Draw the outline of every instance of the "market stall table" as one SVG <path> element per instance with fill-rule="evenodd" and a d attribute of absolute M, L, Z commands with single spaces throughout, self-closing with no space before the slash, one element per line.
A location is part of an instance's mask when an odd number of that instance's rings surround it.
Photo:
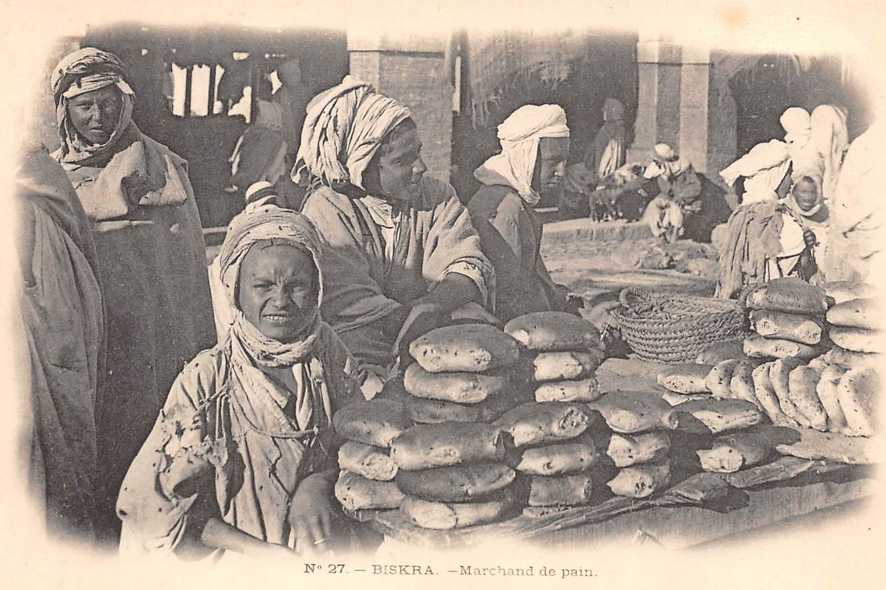
<path fill-rule="evenodd" d="M 730 475 L 698 474 L 676 484 L 664 494 L 645 500 L 607 497 L 597 504 L 539 517 L 519 515 L 503 522 L 448 531 L 422 529 L 411 524 L 396 510 L 361 515 L 361 519 L 384 537 L 387 545 L 407 544 L 411 546 L 443 549 L 479 545 L 490 542 L 516 540 L 532 543 L 580 545 L 584 546 L 635 539 L 639 535 L 669 548 L 690 547 L 781 523 L 785 524 L 834 508 L 860 505 L 873 494 L 874 482 L 871 467 L 792 457 L 781 457 L 769 464 Z M 609 359 L 599 369 L 597 375 L 603 391 L 666 391 L 655 383 L 658 372 L 667 365 L 635 360 Z M 837 517 L 842 511 L 833 511 Z"/>

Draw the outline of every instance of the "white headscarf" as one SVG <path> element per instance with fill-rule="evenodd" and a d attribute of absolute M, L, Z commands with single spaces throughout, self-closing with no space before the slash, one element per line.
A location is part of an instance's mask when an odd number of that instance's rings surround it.
<path fill-rule="evenodd" d="M 541 196 L 532 188 L 531 184 L 537 158 L 540 138 L 568 138 L 570 134 L 566 122 L 566 113 L 559 105 L 526 105 L 513 112 L 498 128 L 498 136 L 501 146 L 501 153 L 491 157 L 474 172 L 475 178 L 486 185 L 506 185 L 512 187 L 529 206 L 536 206 Z"/>
<path fill-rule="evenodd" d="M 821 189 L 823 198 L 832 198 L 835 192 L 838 178 L 845 154 L 849 146 L 849 141 L 846 112 L 841 108 L 830 105 L 820 105 L 813 110 L 811 117 L 811 141 L 819 155 L 823 160 L 823 175 Z"/>
<path fill-rule="evenodd" d="M 815 176 L 819 177 L 823 175 L 823 160 L 817 151 L 812 141 L 812 135 L 811 116 L 806 110 L 798 107 L 789 107 L 780 118 L 780 122 L 785 132 L 785 140 L 792 165 L 792 179 L 795 183 L 801 176 Z"/>
<path fill-rule="evenodd" d="M 376 92 L 371 86 L 348 75 L 340 84 L 321 93 L 309 102 L 293 177 L 297 183 L 302 185 L 306 171 L 325 184 L 348 183 L 364 190 L 363 174 L 387 134 L 400 123 L 413 116 L 408 108 L 397 101 Z"/>
<path fill-rule="evenodd" d="M 776 191 L 786 174 L 790 163 L 789 153 L 786 143 L 776 140 L 770 142 L 757 144 L 746 154 L 720 172 L 720 176 L 728 186 L 732 187 L 740 176 L 745 177 L 743 203 L 748 203 L 766 201 L 776 201 L 778 197 Z"/>

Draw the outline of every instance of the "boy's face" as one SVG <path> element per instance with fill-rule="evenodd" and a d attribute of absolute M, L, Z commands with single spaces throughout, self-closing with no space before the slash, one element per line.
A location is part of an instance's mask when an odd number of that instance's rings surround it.
<path fill-rule="evenodd" d="M 798 206 L 804 211 L 808 211 L 814 208 L 818 203 L 818 192 L 816 186 L 813 182 L 805 181 L 800 181 L 794 189 L 793 193 Z"/>

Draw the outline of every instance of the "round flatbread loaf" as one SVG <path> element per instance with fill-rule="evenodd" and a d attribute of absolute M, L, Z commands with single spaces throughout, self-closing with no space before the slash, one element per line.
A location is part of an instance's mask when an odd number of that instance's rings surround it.
<path fill-rule="evenodd" d="M 755 310 L 750 313 L 750 321 L 752 329 L 762 337 L 788 340 L 809 345 L 818 344 L 821 340 L 823 332 L 823 322 L 815 317 L 794 314 L 767 310 Z"/>
<path fill-rule="evenodd" d="M 534 381 L 539 382 L 584 379 L 592 375 L 605 358 L 603 353 L 597 349 L 583 352 L 570 351 L 562 352 L 540 352 L 532 359 L 532 377 Z"/>
<path fill-rule="evenodd" d="M 599 412 L 611 430 L 619 433 L 630 434 L 663 429 L 671 430 L 677 427 L 677 417 L 670 405 L 656 394 L 643 392 L 610 392 L 587 406 Z"/>
<path fill-rule="evenodd" d="M 829 330 L 830 337 L 834 344 L 846 350 L 861 353 L 879 353 L 883 352 L 883 336 L 882 332 L 871 330 L 856 328 L 847 328 L 834 326 Z"/>
<path fill-rule="evenodd" d="M 770 362 L 761 364 L 753 370 L 752 377 L 758 406 L 764 411 L 773 424 L 781 426 L 788 426 L 799 427 L 799 424 L 794 419 L 789 417 L 782 411 L 778 396 L 775 391 L 771 382 L 770 375 L 774 362 Z"/>
<path fill-rule="evenodd" d="M 705 449 L 696 451 L 702 467 L 706 471 L 720 473 L 732 473 L 762 463 L 772 454 L 772 445 L 763 437 L 751 432 L 741 432 L 717 438 L 710 449 Z"/>
<path fill-rule="evenodd" d="M 395 509 L 403 502 L 404 496 L 394 482 L 388 481 L 375 481 L 347 471 L 342 471 L 334 487 L 334 494 L 345 510 L 353 512 L 359 510 L 372 510 Z"/>
<path fill-rule="evenodd" d="M 803 364 L 803 360 L 793 357 L 776 360 L 771 364 L 769 376 L 771 386 L 777 397 L 779 402 L 779 406 L 782 412 L 801 426 L 808 428 L 812 427 L 811 423 L 796 405 L 790 395 L 789 380 L 790 372 Z"/>
<path fill-rule="evenodd" d="M 568 313 L 567 312 L 536 312 L 514 318 L 505 325 L 504 331 L 513 337 L 529 350 L 536 351 L 562 351 L 596 349 L 601 348 L 601 339 L 600 334 L 590 321 Z"/>
<path fill-rule="evenodd" d="M 386 449 L 367 445 L 356 442 L 350 441 L 345 443 L 339 448 L 338 457 L 339 467 L 343 470 L 349 471 L 371 480 L 382 481 L 392 481 L 397 473 L 397 465 L 390 457 Z"/>
<path fill-rule="evenodd" d="M 828 310 L 826 316 L 827 322 L 834 326 L 848 328 L 855 328 L 867 330 L 876 330 L 882 327 L 879 316 L 880 310 L 875 299 L 854 299 L 837 304 Z"/>
<path fill-rule="evenodd" d="M 436 424 L 448 422 L 473 422 L 488 423 L 493 421 L 509 410 L 526 400 L 514 395 L 502 394 L 493 396 L 482 402 L 475 404 L 462 404 L 439 400 L 428 399 L 411 396 L 404 403 L 408 414 L 415 423 L 422 424 Z"/>
<path fill-rule="evenodd" d="M 650 463 L 628 467 L 620 470 L 616 476 L 606 484 L 614 495 L 635 498 L 645 498 L 665 489 L 670 484 L 670 464 L 667 460 L 659 463 Z"/>
<path fill-rule="evenodd" d="M 475 423 L 446 423 L 442 424 L 418 424 L 405 431 L 393 442 L 390 453 L 400 470 L 418 470 L 481 462 L 500 462 L 504 459 L 508 444 L 500 429 L 491 425 Z"/>
<path fill-rule="evenodd" d="M 790 399 L 809 422 L 812 428 L 822 431 L 827 430 L 827 415 L 818 397 L 816 389 L 821 376 L 821 372 L 807 366 L 802 365 L 790 371 L 788 380 L 789 384 L 788 388 Z"/>
<path fill-rule="evenodd" d="M 833 302 L 823 290 L 797 278 L 790 277 L 773 280 L 766 284 L 751 291 L 747 296 L 747 307 L 753 310 L 759 309 L 783 312 L 787 313 L 813 315 L 823 315 Z"/>
<path fill-rule="evenodd" d="M 562 475 L 582 472 L 588 470 L 594 463 L 596 459 L 596 451 L 594 443 L 591 437 L 586 434 L 569 442 L 551 444 L 524 449 L 515 465 L 515 469 L 520 472 L 532 475 L 551 476 Z"/>
<path fill-rule="evenodd" d="M 409 347 L 410 354 L 423 369 L 431 373 L 450 372 L 484 372 L 512 365 L 519 359 L 519 343 L 513 338 L 496 327 L 486 324 L 463 324 L 435 329 L 414 340 Z"/>
<path fill-rule="evenodd" d="M 499 463 L 483 463 L 436 468 L 418 471 L 400 471 L 396 478 L 396 482 L 401 491 L 405 494 L 427 500 L 449 502 L 459 502 L 470 501 L 485 497 L 510 485 L 516 477 L 515 471 L 506 465 Z"/>
<path fill-rule="evenodd" d="M 745 358 L 742 339 L 717 342 L 705 347 L 695 360 L 697 364 L 714 365 L 726 360 Z"/>
<path fill-rule="evenodd" d="M 362 443 L 368 445 L 385 448 L 390 447 L 392 441 L 404 432 L 412 424 L 402 404 L 392 400 L 374 399 L 370 401 L 360 400 L 352 402 L 338 410 L 333 417 L 333 425 L 336 432 L 344 439 Z"/>
<path fill-rule="evenodd" d="M 670 391 L 677 393 L 689 394 L 696 393 L 704 393 L 709 391 L 705 380 L 713 367 L 709 365 L 704 365 L 692 363 L 682 363 L 670 367 L 657 375 L 657 383 Z"/>
<path fill-rule="evenodd" d="M 422 528 L 441 530 L 448 530 L 489 523 L 505 518 L 513 509 L 515 504 L 514 494 L 507 488 L 492 498 L 482 501 L 458 503 L 436 502 L 424 500 L 413 497 L 406 497 L 400 507 L 401 513 L 413 524 Z"/>
<path fill-rule="evenodd" d="M 877 370 L 872 368 L 848 370 L 840 379 L 837 388 L 837 395 L 848 425 L 847 434 L 854 436 L 873 436 L 875 432 L 877 407 L 874 399 L 881 394 L 880 380 Z"/>
<path fill-rule="evenodd" d="M 622 468 L 637 464 L 655 462 L 662 460 L 666 457 L 670 448 L 670 437 L 667 432 L 651 432 L 634 435 L 612 433 L 606 453 L 612 460 L 616 467 Z"/>
<path fill-rule="evenodd" d="M 712 393 L 714 397 L 722 399 L 732 397 L 732 393 L 730 385 L 732 377 L 736 368 L 741 361 L 737 359 L 728 359 L 718 363 L 712 367 L 705 379 L 705 387 Z"/>
<path fill-rule="evenodd" d="M 838 365 L 830 365 L 822 371 L 820 379 L 816 387 L 816 392 L 823 408 L 827 415 L 827 430 L 834 432 L 845 432 L 848 427 L 845 415 L 840 405 L 838 395 L 838 385 L 841 377 L 849 370 Z"/>
<path fill-rule="evenodd" d="M 536 402 L 589 402 L 599 398 L 602 393 L 596 378 L 592 376 L 585 379 L 575 380 L 551 381 L 539 384 L 534 393 Z"/>
<path fill-rule="evenodd" d="M 813 346 L 782 339 L 766 338 L 757 334 L 752 334 L 744 340 L 744 349 L 745 355 L 751 358 L 774 359 L 781 359 L 789 357 L 794 357 L 808 360 L 820 355 L 823 351 L 822 346 Z"/>
<path fill-rule="evenodd" d="M 404 387 L 411 394 L 418 397 L 465 404 L 474 404 L 479 403 L 493 396 L 508 392 L 513 387 L 508 373 L 495 372 L 486 374 L 463 372 L 441 373 L 431 373 L 425 370 L 417 363 L 412 363 L 406 370 L 404 376 Z"/>
<path fill-rule="evenodd" d="M 753 372 L 757 365 L 749 360 L 742 360 L 734 369 L 730 383 L 731 398 L 747 401 L 759 406 L 755 393 L 755 388 L 753 380 Z"/>
<path fill-rule="evenodd" d="M 674 411 L 689 414 L 702 423 L 711 433 L 716 434 L 726 431 L 744 429 L 758 424 L 763 420 L 763 416 L 755 404 L 744 400 L 730 399 L 721 400 L 712 399 L 689 402 L 677 406 Z"/>
<path fill-rule="evenodd" d="M 575 438 L 584 433 L 593 421 L 593 415 L 583 403 L 547 403 L 529 402 L 516 407 L 500 417 L 494 425 L 511 436 L 515 447 L 522 447 L 563 441 Z"/>
<path fill-rule="evenodd" d="M 577 474 L 554 477 L 536 476 L 531 477 L 528 505 L 533 507 L 546 506 L 577 506 L 586 504 L 590 501 L 593 488 L 591 475 L 586 474 Z"/>

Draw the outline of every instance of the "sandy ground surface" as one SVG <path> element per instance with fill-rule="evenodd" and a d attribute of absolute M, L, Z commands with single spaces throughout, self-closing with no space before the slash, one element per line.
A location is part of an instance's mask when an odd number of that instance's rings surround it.
<path fill-rule="evenodd" d="M 716 256 L 711 246 L 688 241 L 679 241 L 663 250 L 654 239 L 616 241 L 543 241 L 542 256 L 553 279 L 590 302 L 607 293 L 631 286 L 645 287 L 705 296 L 712 295 L 716 282 Z M 640 262 L 644 255 L 649 263 L 670 261 L 674 268 L 667 269 L 641 268 Z"/>

